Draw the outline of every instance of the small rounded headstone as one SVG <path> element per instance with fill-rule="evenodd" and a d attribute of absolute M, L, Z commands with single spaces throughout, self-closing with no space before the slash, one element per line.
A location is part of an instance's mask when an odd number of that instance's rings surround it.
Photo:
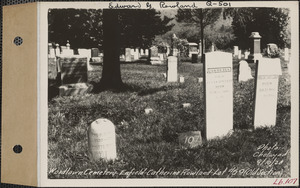
<path fill-rule="evenodd" d="M 184 83 L 184 77 L 182 75 L 179 79 L 180 83 Z"/>
<path fill-rule="evenodd" d="M 192 105 L 189 103 L 183 103 L 182 106 L 184 108 L 190 107 Z"/>
<path fill-rule="evenodd" d="M 204 82 L 203 81 L 203 77 L 199 77 L 198 79 L 198 83 Z"/>
<path fill-rule="evenodd" d="M 88 146 L 91 159 L 96 160 L 102 159 L 107 160 L 114 160 L 117 158 L 116 145 L 115 125 L 109 120 L 100 118 L 91 123 L 88 129 Z"/>

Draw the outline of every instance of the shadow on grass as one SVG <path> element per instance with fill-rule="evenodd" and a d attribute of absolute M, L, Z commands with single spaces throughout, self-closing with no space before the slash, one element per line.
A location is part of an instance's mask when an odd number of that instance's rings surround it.
<path fill-rule="evenodd" d="M 172 89 L 176 86 L 164 86 L 153 88 L 149 88 L 145 87 L 135 84 L 131 84 L 123 83 L 117 87 L 111 88 L 103 87 L 100 83 L 92 82 L 91 82 L 89 83 L 93 85 L 93 89 L 91 93 L 96 94 L 101 93 L 99 92 L 110 91 L 115 93 L 132 92 L 137 92 L 138 94 L 138 96 L 142 96 L 151 95 L 157 92 L 164 91 L 166 91 L 170 89 Z"/>

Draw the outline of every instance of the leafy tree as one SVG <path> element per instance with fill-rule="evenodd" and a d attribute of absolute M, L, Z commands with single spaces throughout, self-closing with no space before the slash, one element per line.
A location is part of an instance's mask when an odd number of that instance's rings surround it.
<path fill-rule="evenodd" d="M 50 9 L 48 15 L 49 23 L 48 21 L 49 30 L 48 28 L 49 34 L 49 42 L 57 43 L 61 45 L 65 45 L 69 39 L 72 48 L 84 48 L 101 47 L 103 37 L 102 22 L 102 9 Z"/>
<path fill-rule="evenodd" d="M 252 32 L 259 32 L 262 37 L 261 43 L 264 47 L 269 43 L 273 43 L 277 44 L 281 48 L 286 46 L 290 46 L 290 35 L 288 27 L 289 25 L 289 10 L 280 8 L 235 8 L 233 9 L 229 8 L 224 11 L 224 16 L 232 16 L 233 20 L 232 24 L 235 36 L 236 36 L 236 42 L 240 47 L 244 49 L 249 48 L 251 44 L 249 38 Z"/>
<path fill-rule="evenodd" d="M 203 46 L 204 32 L 204 28 L 210 24 L 214 23 L 217 19 L 218 20 L 220 15 L 222 11 L 222 9 L 219 9 L 215 8 L 213 9 L 179 9 L 177 14 L 176 17 L 177 21 L 179 22 L 183 22 L 189 25 L 193 25 L 199 28 L 200 28 L 201 44 Z M 202 55 L 203 58 L 204 51 L 203 47 L 201 53 Z"/>

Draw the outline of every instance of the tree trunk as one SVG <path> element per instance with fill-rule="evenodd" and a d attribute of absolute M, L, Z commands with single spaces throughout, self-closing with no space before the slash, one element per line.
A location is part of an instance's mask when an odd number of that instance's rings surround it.
<path fill-rule="evenodd" d="M 100 81 L 100 90 L 105 90 L 109 89 L 118 90 L 123 86 L 123 83 L 121 79 L 120 64 L 120 30 L 118 22 L 118 11 L 116 10 L 104 9 L 103 12 L 103 37 L 104 55 L 103 64 L 102 77 Z"/>

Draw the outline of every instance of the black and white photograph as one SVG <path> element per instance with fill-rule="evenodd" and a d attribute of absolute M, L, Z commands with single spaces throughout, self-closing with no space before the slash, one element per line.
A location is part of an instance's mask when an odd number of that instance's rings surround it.
<path fill-rule="evenodd" d="M 201 6 L 194 2 L 135 2 L 108 2 L 102 7 L 86 7 L 74 6 L 70 2 L 68 6 L 47 8 L 47 46 L 42 47 L 48 50 L 47 59 L 47 119 L 46 164 L 47 180 L 68 180 L 145 179 L 154 181 L 173 180 L 206 180 L 210 182 L 221 180 L 254 180 L 258 186 L 260 179 L 268 181 L 268 185 L 298 185 L 298 176 L 293 176 L 292 131 L 294 126 L 299 126 L 297 122 L 292 121 L 293 91 L 292 79 L 297 79 L 298 70 L 293 69 L 294 64 L 300 64 L 293 48 L 296 42 L 293 38 L 292 19 L 293 15 L 289 3 L 284 6 L 271 2 L 256 7 L 254 1 L 249 7 L 245 1 L 242 6 L 236 6 L 234 2 L 212 1 L 202 2 Z"/>

